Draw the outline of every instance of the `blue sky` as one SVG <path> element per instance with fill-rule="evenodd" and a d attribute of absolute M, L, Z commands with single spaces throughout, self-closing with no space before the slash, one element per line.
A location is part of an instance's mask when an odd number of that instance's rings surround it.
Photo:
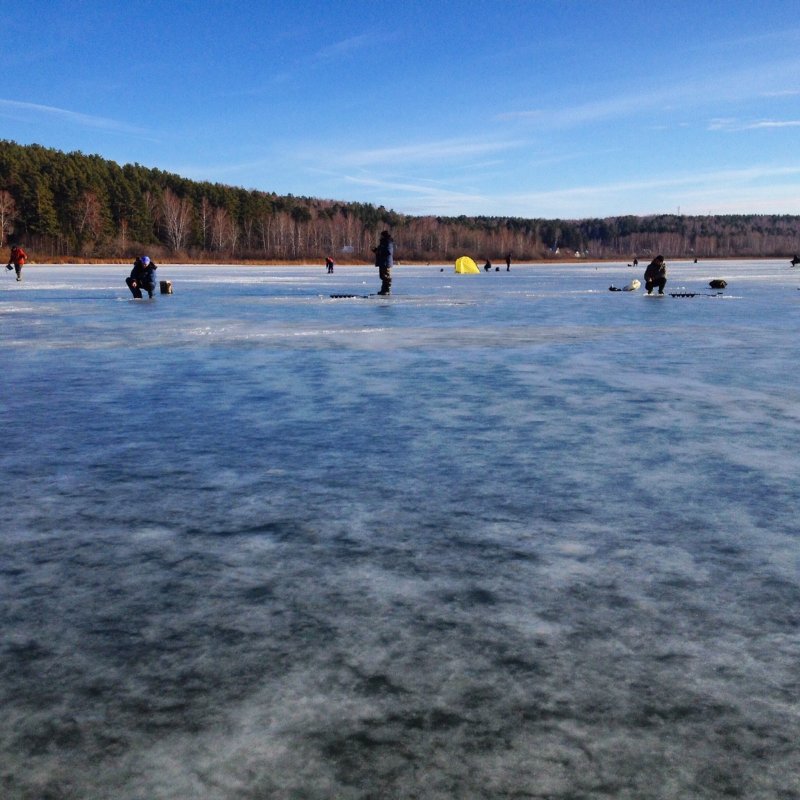
<path fill-rule="evenodd" d="M 622 2 L 593 0 L 329 2 L 113 0 L 28 0 L 24 3 L 0 1 L 0 24 L 5 42 L 0 100 L 0 138 L 155 167 L 192 178 L 275 192 L 371 203 L 411 214 L 474 214 L 572 218 L 651 213 L 800 213 L 800 9 L 795 2 Z"/>

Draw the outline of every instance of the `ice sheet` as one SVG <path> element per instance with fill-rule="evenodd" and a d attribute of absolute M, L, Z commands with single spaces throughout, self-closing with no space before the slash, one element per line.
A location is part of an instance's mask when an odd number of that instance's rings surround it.
<path fill-rule="evenodd" d="M 173 281 L 174 295 L 134 302 L 123 283 L 128 267 L 25 266 L 24 281 L 0 280 L 0 363 L 3 375 L 0 530 L 0 699 L 0 785 L 3 797 L 228 798 L 507 797 L 797 797 L 800 780 L 800 551 L 798 541 L 800 275 L 784 261 L 671 263 L 667 292 L 684 287 L 696 297 L 658 299 L 607 290 L 642 274 L 623 263 L 512 267 L 512 271 L 459 277 L 449 266 L 395 267 L 393 298 L 364 297 L 380 285 L 370 267 L 216 267 L 161 266 L 157 277 Z M 717 276 L 729 281 L 722 296 L 706 285 Z"/>

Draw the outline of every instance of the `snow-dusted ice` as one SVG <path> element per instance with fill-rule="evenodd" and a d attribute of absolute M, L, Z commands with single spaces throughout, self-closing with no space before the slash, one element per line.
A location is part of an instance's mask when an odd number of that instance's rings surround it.
<path fill-rule="evenodd" d="M 4 798 L 114 798 L 121 800 L 296 798 L 800 798 L 800 490 L 800 273 L 785 261 L 669 263 L 668 292 L 696 292 L 691 299 L 608 292 L 642 273 L 623 264 L 525 267 L 473 276 L 454 276 L 451 267 L 395 267 L 393 298 L 330 299 L 331 294 L 370 295 L 380 285 L 374 267 L 270 267 L 160 267 L 157 277 L 173 281 L 174 295 L 133 302 L 123 281 L 130 267 L 26 267 L 22 284 L 0 275 L 1 466 L 0 545 L 0 795 Z M 722 296 L 707 287 L 718 276 L 729 282 Z"/>

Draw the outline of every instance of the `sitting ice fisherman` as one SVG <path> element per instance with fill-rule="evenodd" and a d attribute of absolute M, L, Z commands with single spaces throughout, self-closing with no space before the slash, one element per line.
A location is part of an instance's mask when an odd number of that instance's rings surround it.
<path fill-rule="evenodd" d="M 646 293 L 651 294 L 654 287 L 658 286 L 658 294 L 663 296 L 665 287 L 667 280 L 667 271 L 664 256 L 658 255 L 647 267 L 644 274 Z"/>
<path fill-rule="evenodd" d="M 146 291 L 151 299 L 155 290 L 155 271 L 157 268 L 156 264 L 147 256 L 141 256 L 135 260 L 130 276 L 126 279 L 126 283 L 131 291 L 134 298 L 142 298 L 142 289 Z"/>

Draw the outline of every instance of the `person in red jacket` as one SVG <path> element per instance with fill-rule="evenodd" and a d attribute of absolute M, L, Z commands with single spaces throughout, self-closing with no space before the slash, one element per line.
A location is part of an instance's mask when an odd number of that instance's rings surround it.
<path fill-rule="evenodd" d="M 26 253 L 22 247 L 18 245 L 14 245 L 11 249 L 8 263 L 6 267 L 8 270 L 15 269 L 16 273 L 16 280 L 20 282 L 21 278 L 22 269 L 28 257 Z"/>

